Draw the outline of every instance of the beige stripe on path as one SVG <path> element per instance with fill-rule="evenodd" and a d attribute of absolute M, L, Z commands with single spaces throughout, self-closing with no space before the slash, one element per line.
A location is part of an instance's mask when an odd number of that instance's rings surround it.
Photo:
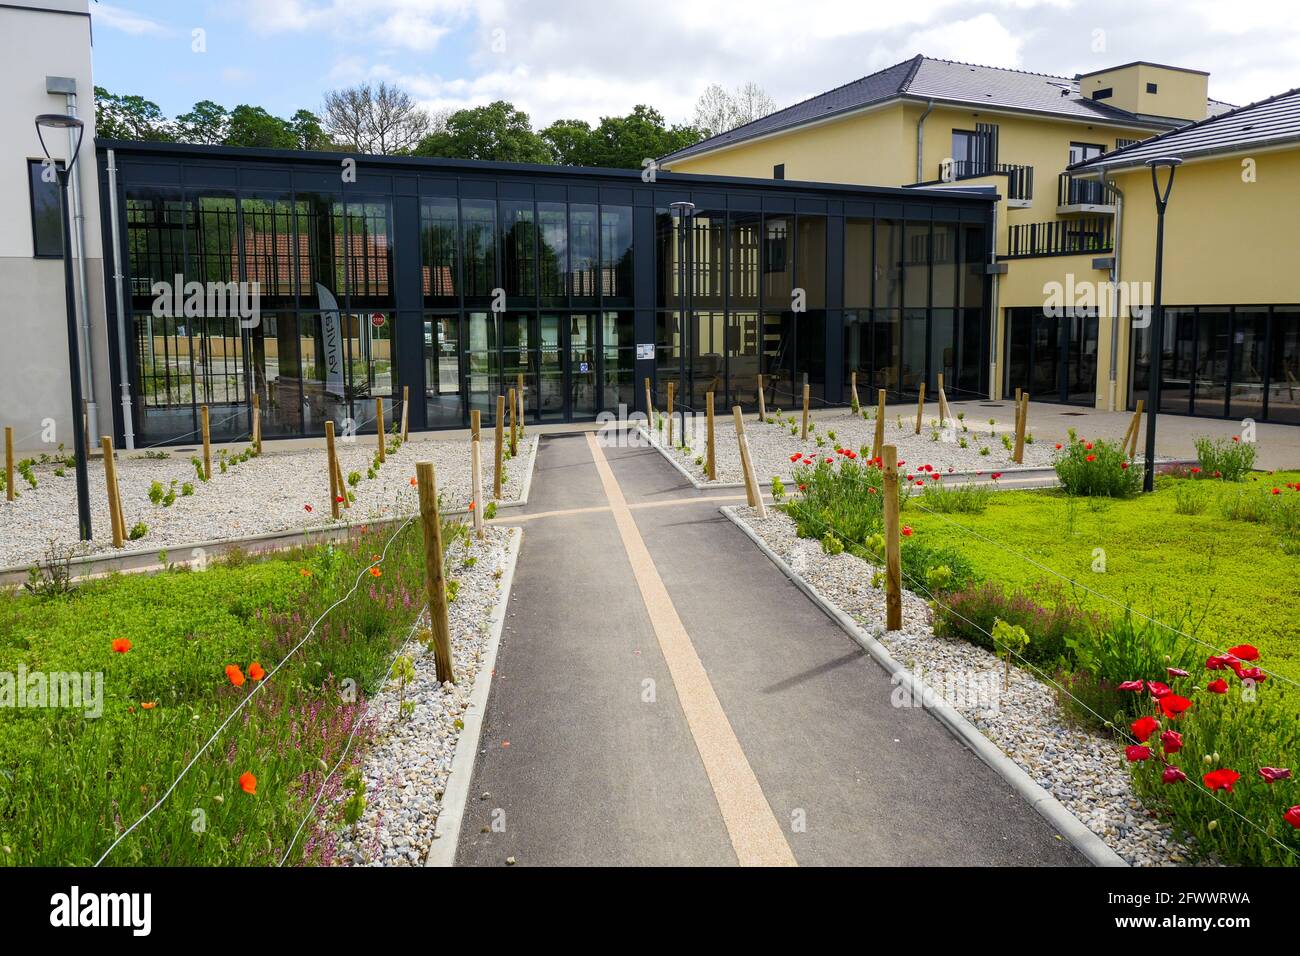
<path fill-rule="evenodd" d="M 594 434 L 588 433 L 587 440 L 605 493 L 690 730 L 703 763 L 738 860 L 742 866 L 797 866 L 784 834 L 743 751 L 635 523 L 627 503 Z"/>

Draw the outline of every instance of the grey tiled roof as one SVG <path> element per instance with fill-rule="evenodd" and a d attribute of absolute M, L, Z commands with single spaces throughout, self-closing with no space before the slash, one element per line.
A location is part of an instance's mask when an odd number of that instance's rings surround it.
<path fill-rule="evenodd" d="M 1074 169 L 1116 168 L 1143 164 L 1149 159 L 1161 156 L 1176 156 L 1182 159 L 1294 141 L 1300 144 L 1300 87 L 1249 105 L 1223 112 L 1188 126 L 1166 132 L 1131 146 L 1109 152 L 1069 168 Z"/>
<path fill-rule="evenodd" d="M 1081 96 L 1075 79 L 917 56 L 666 156 L 662 161 L 666 163 L 904 96 L 920 100 L 932 99 L 960 104 L 1029 111 L 1075 119 L 1114 123 L 1126 122 L 1158 128 L 1182 123 L 1162 117 L 1141 117 L 1105 103 Z M 1211 112 L 1219 101 L 1211 101 Z"/>

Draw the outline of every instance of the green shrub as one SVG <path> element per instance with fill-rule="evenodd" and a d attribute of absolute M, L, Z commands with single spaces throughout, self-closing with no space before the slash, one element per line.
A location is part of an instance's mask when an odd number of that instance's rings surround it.
<path fill-rule="evenodd" d="M 1254 466 L 1257 451 L 1254 444 L 1241 441 L 1239 436 L 1234 436 L 1231 441 L 1203 436 L 1195 439 L 1199 466 L 1203 476 L 1221 478 L 1226 481 L 1242 481 Z"/>
<path fill-rule="evenodd" d="M 1081 609 L 1066 598 L 1063 590 L 1042 588 L 1030 592 L 1020 591 L 1008 592 L 992 582 L 949 593 L 935 610 L 934 630 L 940 636 L 962 639 L 991 650 L 996 648 L 990 636 L 998 619 L 1023 628 L 1030 635 L 1031 643 L 1023 655 L 1030 663 L 1051 667 L 1072 663 L 1071 640 L 1081 640 L 1103 623 L 1100 618 Z"/>
<path fill-rule="evenodd" d="M 929 511 L 940 513 L 955 513 L 982 514 L 986 509 L 989 501 L 994 493 L 989 486 L 970 483 L 948 486 L 932 482 L 926 484 L 916 501 L 917 505 Z"/>
<path fill-rule="evenodd" d="M 845 551 L 843 542 L 831 531 L 827 531 L 821 538 L 821 546 L 824 553 L 831 556 L 839 555 Z"/>
<path fill-rule="evenodd" d="M 1207 504 L 1206 496 L 1202 488 L 1194 482 L 1179 481 L 1175 485 L 1173 490 L 1175 502 L 1174 509 L 1176 513 L 1184 515 L 1199 515 L 1205 511 Z"/>
<path fill-rule="evenodd" d="M 1132 468 L 1120 445 L 1102 440 L 1094 442 L 1071 441 L 1055 455 L 1054 467 L 1062 488 L 1070 495 L 1090 496 L 1129 497 L 1139 492 L 1142 480 L 1140 470 Z"/>
<path fill-rule="evenodd" d="M 142 522 L 137 522 L 130 530 L 128 534 L 129 540 L 137 540 L 145 536 L 148 532 L 148 528 L 146 524 Z"/>

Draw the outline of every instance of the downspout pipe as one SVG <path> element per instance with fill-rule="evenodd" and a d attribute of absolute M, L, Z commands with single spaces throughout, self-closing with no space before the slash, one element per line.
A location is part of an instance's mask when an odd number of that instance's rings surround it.
<path fill-rule="evenodd" d="M 94 348 L 90 325 L 87 292 L 89 287 L 86 248 L 86 233 L 80 165 L 84 150 L 71 165 L 69 180 L 70 184 L 69 198 L 73 247 L 75 287 L 74 292 L 75 307 L 81 331 L 83 362 L 83 391 L 87 404 L 87 434 L 92 445 L 96 443 L 96 436 L 100 435 L 96 397 Z M 64 96 L 66 115 L 78 117 L 76 86 L 76 78 L 46 76 L 47 93 Z M 76 148 L 78 138 L 84 132 L 69 128 L 68 155 Z M 81 414 L 81 409 L 72 409 L 72 415 Z M 94 154 L 92 142 L 90 154 Z"/>
<path fill-rule="evenodd" d="M 1110 187 L 1114 190 L 1116 197 L 1116 208 L 1113 235 L 1113 260 L 1110 272 L 1112 325 L 1111 334 L 1108 391 L 1108 411 L 1118 411 L 1117 402 L 1118 398 L 1117 373 L 1120 320 L 1121 245 L 1122 239 L 1123 205 L 1124 197 L 1121 190 L 1111 182 Z M 1104 188 L 1108 183 L 1106 171 L 1102 169 L 1101 180 Z"/>
<path fill-rule="evenodd" d="M 923 160 L 924 126 L 926 120 L 934 108 L 934 100 L 930 99 L 925 110 L 917 120 L 916 145 L 916 161 L 915 182 L 919 183 L 923 181 Z"/>
<path fill-rule="evenodd" d="M 992 277 L 990 296 L 990 311 L 991 315 L 990 328 L 989 379 L 989 401 L 997 401 L 1000 393 L 1000 385 L 998 373 L 998 331 L 1000 318 L 999 301 L 999 283 L 1000 275 L 994 270 Z M 992 225 L 988 260 L 991 266 L 997 264 L 998 225 L 997 206 L 995 202 L 992 209 Z"/>
<path fill-rule="evenodd" d="M 107 153 L 107 165 L 110 211 L 114 290 L 119 364 L 120 395 L 124 432 L 124 441 L 126 450 L 134 450 L 135 446 L 127 348 L 126 325 L 127 321 L 123 288 L 124 276 L 122 265 L 121 243 L 117 191 L 117 169 L 115 161 L 115 150 L 109 149 Z"/>

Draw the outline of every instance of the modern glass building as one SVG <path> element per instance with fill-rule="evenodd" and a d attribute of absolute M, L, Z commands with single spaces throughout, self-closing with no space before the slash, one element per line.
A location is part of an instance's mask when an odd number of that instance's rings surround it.
<path fill-rule="evenodd" d="M 652 183 L 629 171 L 99 141 L 100 188 L 108 193 L 111 150 L 118 220 L 102 202 L 109 274 L 120 273 L 121 314 L 109 295 L 109 324 L 124 322 L 134 432 L 141 444 L 193 441 L 201 406 L 207 405 L 217 440 L 247 435 L 256 394 L 266 438 L 322 434 L 325 421 L 353 419 L 359 431 L 374 431 L 375 398 L 383 398 L 387 425 L 408 386 L 410 428 L 464 427 L 473 408 L 491 422 L 497 396 L 523 376 L 527 419 L 535 423 L 592 420 L 599 412 L 644 406 L 643 379 L 651 377 L 660 406 L 672 380 L 683 402 L 701 409 L 710 389 L 719 408 L 756 403 L 757 374 L 767 375 L 769 402 L 788 403 L 805 373 L 819 400 L 845 402 L 854 369 L 864 398 L 876 386 L 904 396 L 943 373 L 950 397 L 986 395 L 989 341 L 987 260 L 991 200 L 959 191 L 857 187 L 660 173 Z M 260 316 L 253 322 L 190 298 L 196 282 L 205 294 L 256 281 L 260 289 Z"/>

